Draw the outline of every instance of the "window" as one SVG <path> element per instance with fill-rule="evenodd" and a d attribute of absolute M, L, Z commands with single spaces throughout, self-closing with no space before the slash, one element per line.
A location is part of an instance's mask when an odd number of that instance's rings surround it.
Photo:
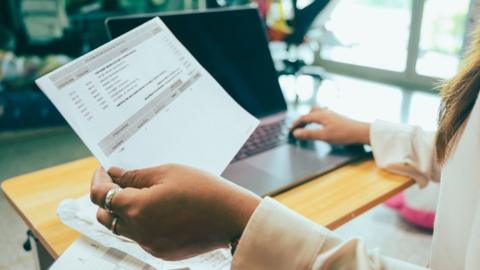
<path fill-rule="evenodd" d="M 411 11 L 410 1 L 404 0 L 387 0 L 383 1 L 373 0 L 341 0 L 332 13 L 331 19 L 324 25 L 329 34 L 322 43 L 321 57 L 327 59 L 347 63 L 370 66 L 376 68 L 398 71 L 403 71 L 406 65 Z"/>
<path fill-rule="evenodd" d="M 438 119 L 438 109 L 440 106 L 440 97 L 424 93 L 414 92 L 410 98 L 410 103 L 407 122 L 411 125 L 417 125 L 427 130 L 434 131 L 437 127 L 437 122 L 431 119 Z"/>
<path fill-rule="evenodd" d="M 323 26 L 319 41 L 320 47 L 317 63 L 330 71 L 366 78 L 413 88 L 426 88 L 431 89 L 439 79 L 448 79 L 456 73 L 463 55 L 465 42 L 470 23 L 469 16 L 475 0 L 340 0 L 331 13 L 329 18 Z"/>
<path fill-rule="evenodd" d="M 463 52 L 463 47 L 466 31 L 468 12 L 470 3 L 469 0 L 427 0 L 425 3 L 418 58 L 416 68 L 418 74 L 435 77 L 448 78 L 454 75 L 458 69 L 460 60 Z"/>

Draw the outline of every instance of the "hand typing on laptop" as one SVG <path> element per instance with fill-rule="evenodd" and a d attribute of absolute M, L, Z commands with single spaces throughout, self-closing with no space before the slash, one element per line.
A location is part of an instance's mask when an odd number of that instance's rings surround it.
<path fill-rule="evenodd" d="M 333 144 L 347 145 L 352 144 L 370 144 L 369 133 L 369 124 L 364 122 L 357 121 L 346 117 L 330 110 L 322 108 L 315 107 L 307 114 L 302 116 L 293 123 L 290 129 L 290 131 L 295 138 L 301 140 L 321 140 Z M 311 129 L 305 127 L 311 123 L 320 124 L 321 128 Z"/>

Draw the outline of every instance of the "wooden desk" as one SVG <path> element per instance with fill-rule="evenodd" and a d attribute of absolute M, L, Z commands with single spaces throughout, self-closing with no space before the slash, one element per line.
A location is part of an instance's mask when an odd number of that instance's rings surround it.
<path fill-rule="evenodd" d="M 372 161 L 364 161 L 348 165 L 276 196 L 275 198 L 289 207 L 316 222 L 333 229 L 339 226 L 413 184 L 412 180 L 378 169 Z M 90 180 L 94 170 L 99 166 L 95 158 L 87 158 L 13 178 L 3 182 L 2 188 L 10 202 L 32 231 L 53 258 L 57 258 L 73 241 L 79 237 L 79 233 L 62 224 L 56 215 L 56 208 L 63 199 L 80 197 L 89 191 Z"/>

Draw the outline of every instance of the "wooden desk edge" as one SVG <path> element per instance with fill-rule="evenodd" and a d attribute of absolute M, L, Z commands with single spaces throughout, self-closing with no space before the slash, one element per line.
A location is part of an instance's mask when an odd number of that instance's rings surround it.
<path fill-rule="evenodd" d="M 30 175 L 35 174 L 39 172 L 53 169 L 67 165 L 75 163 L 83 162 L 96 158 L 92 157 L 84 158 L 60 164 L 50 167 L 35 171 L 5 179 L 1 184 L 1 188 L 10 205 L 12 206 L 35 236 L 45 248 L 50 255 L 56 260 L 59 256 L 53 248 L 49 246 L 47 242 L 42 235 L 40 234 L 35 227 L 19 208 L 17 206 L 13 199 L 10 195 L 8 191 L 10 190 L 9 185 L 13 182 L 20 179 Z M 59 218 L 59 222 L 66 226 L 62 223 Z"/>
<path fill-rule="evenodd" d="M 4 181 L 1 186 L 4 194 L 10 204 L 15 210 L 17 213 L 26 224 L 28 228 L 41 243 L 43 246 L 48 252 L 51 255 L 56 259 L 58 258 L 58 254 L 48 245 L 46 241 L 43 237 L 36 229 L 30 221 L 26 217 L 22 211 L 20 211 L 20 210 L 6 191 L 7 187 L 6 187 L 8 184 L 4 182 L 15 180 L 12 178 Z"/>
<path fill-rule="evenodd" d="M 362 214 L 376 206 L 384 202 L 395 195 L 401 192 L 415 184 L 415 180 L 411 179 L 407 181 L 402 185 L 395 189 L 391 191 L 363 206 L 357 209 L 351 213 L 340 218 L 334 222 L 324 225 L 326 227 L 331 230 L 334 230 L 339 227 L 345 224 L 356 217 Z"/>
<path fill-rule="evenodd" d="M 14 208 L 27 225 L 32 232 L 35 236 L 46 249 L 55 259 L 59 257 L 59 254 L 53 248 L 49 246 L 47 242 L 44 238 L 36 229 L 14 202 L 13 198 L 10 197 L 9 190 L 10 190 L 9 186 L 13 181 L 20 180 L 19 178 L 22 178 L 31 174 L 37 173 L 44 170 L 50 170 L 59 167 L 67 165 L 73 163 L 84 162 L 93 159 L 93 157 L 89 157 L 87 158 L 81 159 L 54 166 L 37 171 L 18 176 L 6 180 L 0 185 L 8 201 Z M 347 215 L 344 216 L 329 224 L 324 224 L 324 226 L 332 230 L 335 229 L 367 211 L 373 207 L 383 202 L 392 196 L 402 191 L 411 186 L 415 183 L 412 179 L 404 183 L 400 186 L 383 195 L 367 204 L 360 207 Z"/>

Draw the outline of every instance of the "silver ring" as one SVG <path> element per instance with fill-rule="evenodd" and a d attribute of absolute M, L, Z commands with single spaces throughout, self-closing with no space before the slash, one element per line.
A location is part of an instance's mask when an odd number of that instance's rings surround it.
<path fill-rule="evenodd" d="M 122 190 L 123 189 L 117 186 L 113 188 L 108 191 L 105 198 L 104 205 L 105 209 L 111 214 L 113 214 L 112 206 L 112 202 L 114 195 Z"/>
<path fill-rule="evenodd" d="M 114 217 L 111 224 L 111 228 L 110 228 L 113 234 L 118 235 L 116 228 L 117 226 L 118 218 L 116 217 Z"/>

